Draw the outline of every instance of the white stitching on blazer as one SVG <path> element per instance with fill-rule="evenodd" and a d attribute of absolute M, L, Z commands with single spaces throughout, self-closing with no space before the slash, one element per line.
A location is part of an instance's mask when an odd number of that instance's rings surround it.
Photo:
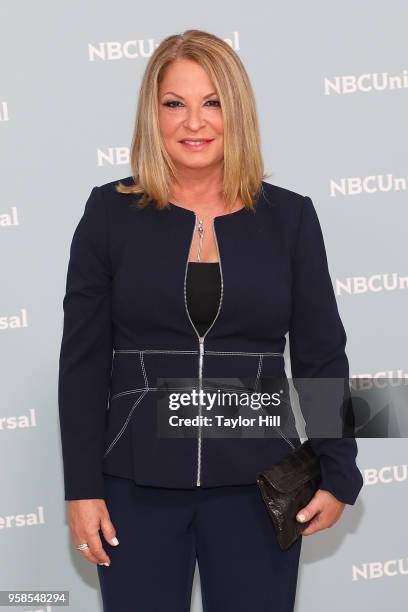
<path fill-rule="evenodd" d="M 218 351 L 208 350 L 207 349 L 206 354 L 211 355 L 227 355 L 260 356 L 283 356 L 283 353 L 275 352 L 255 352 L 233 351 Z"/>
<path fill-rule="evenodd" d="M 190 350 L 149 349 L 118 349 L 114 352 L 123 354 L 130 353 L 159 353 L 182 354 L 192 354 L 196 355 L 199 351 L 195 350 L 188 351 Z M 204 349 L 205 354 L 210 355 L 228 355 L 261 356 L 282 356 L 285 354 L 278 352 L 256 352 L 234 351 L 222 351 L 208 350 Z"/>
<path fill-rule="evenodd" d="M 108 446 L 106 450 L 105 451 L 104 456 L 105 458 L 123 434 L 129 422 L 131 417 L 134 410 L 138 404 L 143 398 L 147 393 L 146 389 L 140 396 L 133 404 L 124 424 L 123 425 L 121 429 L 116 436 Z"/>
<path fill-rule="evenodd" d="M 123 354 L 130 353 L 161 353 L 184 354 L 193 354 L 195 355 L 199 352 L 196 350 L 172 350 L 162 349 L 164 350 L 158 349 L 118 349 L 114 351 L 117 353 L 125 353 Z"/>
<path fill-rule="evenodd" d="M 255 381 L 254 387 L 254 391 L 257 391 L 258 386 L 260 378 L 262 368 L 263 360 L 262 362 L 263 356 L 261 355 L 260 354 L 259 359 L 257 375 Z"/>

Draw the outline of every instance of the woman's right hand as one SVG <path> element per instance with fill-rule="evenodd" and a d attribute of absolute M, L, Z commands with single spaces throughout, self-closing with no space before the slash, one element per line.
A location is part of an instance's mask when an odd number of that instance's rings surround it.
<path fill-rule="evenodd" d="M 106 541 L 113 546 L 120 544 L 116 538 L 116 531 L 110 519 L 109 513 L 104 499 L 81 499 L 79 500 L 69 500 L 68 505 L 69 526 L 70 526 L 72 542 L 76 546 L 83 543 L 87 543 L 89 548 L 79 550 L 86 559 L 93 563 L 110 565 L 110 559 L 102 545 L 101 538 L 99 532 L 101 530 Z"/>

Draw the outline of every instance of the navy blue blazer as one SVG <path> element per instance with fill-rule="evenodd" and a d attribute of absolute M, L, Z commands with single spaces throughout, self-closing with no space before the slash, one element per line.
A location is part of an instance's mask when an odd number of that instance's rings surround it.
<path fill-rule="evenodd" d="M 222 291 L 217 316 L 203 337 L 199 336 L 189 316 L 186 299 L 186 277 L 188 257 L 197 218 L 194 212 L 171 203 L 164 210 L 137 208 L 137 195 L 116 193 L 114 181 L 92 189 L 72 239 L 63 304 L 64 318 L 59 365 L 58 400 L 66 499 L 104 498 L 103 473 L 127 477 L 142 485 L 189 488 L 255 483 L 257 472 L 270 466 L 301 443 L 295 429 L 274 437 L 213 437 L 204 435 L 199 425 L 194 436 L 174 438 L 157 435 L 157 380 L 163 377 L 197 379 L 202 387 L 204 378 L 237 377 L 255 383 L 262 378 L 286 378 L 283 354 L 288 331 L 292 378 L 335 377 L 349 379 L 349 366 L 345 351 L 346 334 L 339 314 L 329 272 L 320 224 L 311 198 L 263 181 L 254 211 L 244 209 L 214 218 L 214 231 L 219 255 Z M 319 458 L 323 477 L 320 486 L 347 504 L 354 504 L 364 482 L 356 464 L 357 446 L 354 437 L 310 439 Z M 300 405 L 307 424 L 313 406 L 300 398 Z M 132 176 L 122 179 L 122 183 L 133 184 Z"/>

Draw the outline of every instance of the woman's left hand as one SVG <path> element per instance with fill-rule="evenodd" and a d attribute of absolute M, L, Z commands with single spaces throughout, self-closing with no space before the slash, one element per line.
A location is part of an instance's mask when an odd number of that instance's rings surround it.
<path fill-rule="evenodd" d="M 296 517 L 299 521 L 299 514 L 305 515 L 305 519 L 298 522 L 305 522 L 310 519 L 312 519 L 309 525 L 302 533 L 302 535 L 310 535 L 316 532 L 330 527 L 338 521 L 344 509 L 346 504 L 340 501 L 330 492 L 322 489 L 318 489 L 313 497 L 307 505 L 299 511 Z"/>

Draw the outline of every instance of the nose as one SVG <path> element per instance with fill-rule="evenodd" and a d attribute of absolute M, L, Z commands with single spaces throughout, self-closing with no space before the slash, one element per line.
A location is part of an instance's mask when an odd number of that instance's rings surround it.
<path fill-rule="evenodd" d="M 199 129 L 205 122 L 203 116 L 201 107 L 199 105 L 198 107 L 192 106 L 187 111 L 187 115 L 185 119 L 185 127 L 193 131 Z"/>

